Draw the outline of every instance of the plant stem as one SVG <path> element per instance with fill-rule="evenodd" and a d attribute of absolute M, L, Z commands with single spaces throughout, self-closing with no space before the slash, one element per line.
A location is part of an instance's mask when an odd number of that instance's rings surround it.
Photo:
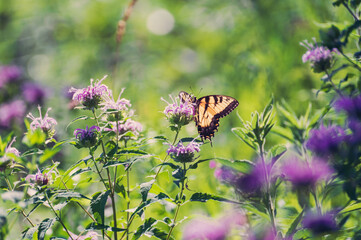
<path fill-rule="evenodd" d="M 20 211 L 24 217 L 25 217 L 32 227 L 36 226 L 35 225 L 30 219 L 24 211 L 22 208 Z M 5 175 L 5 180 L 10 191 L 13 191 L 14 190 L 8 178 L 7 179 L 7 175 Z"/>
<path fill-rule="evenodd" d="M 102 176 L 100 171 L 99 170 L 97 165 L 93 154 L 89 148 L 90 154 L 91 156 L 95 166 L 97 172 L 106 190 L 108 190 L 108 188 L 103 177 Z"/>
<path fill-rule="evenodd" d="M 58 215 L 56 211 L 53 207 L 46 191 L 45 190 L 45 194 L 44 194 L 50 207 L 54 213 L 56 217 L 60 223 L 63 227 L 66 232 L 72 240 L 74 240 L 70 233 L 63 222 L 59 215 Z"/>
<path fill-rule="evenodd" d="M 183 194 L 185 187 L 184 180 L 185 182 L 186 168 L 186 163 L 183 163 L 183 166 L 184 174 L 183 178 L 181 182 L 181 190 L 179 195 L 179 199 L 177 203 L 177 206 L 176 211 L 174 216 L 172 225 L 169 232 L 166 240 L 169 240 L 172 232 L 176 225 L 176 221 L 179 211 L 180 208 L 182 204 Z"/>
<path fill-rule="evenodd" d="M 275 215 L 275 210 L 274 205 L 271 194 L 270 189 L 271 189 L 271 185 L 270 178 L 267 167 L 266 166 L 264 155 L 264 144 L 263 140 L 258 142 L 259 146 L 259 152 L 261 159 L 263 167 L 264 172 L 266 184 L 266 191 L 268 198 L 269 203 L 269 207 L 268 212 L 269 210 L 270 218 L 271 222 L 273 231 L 276 236 L 277 232 L 277 229 Z"/>
<path fill-rule="evenodd" d="M 343 95 L 341 91 L 339 90 L 341 89 L 338 89 L 332 80 L 331 75 L 329 74 L 327 70 L 325 70 L 325 72 L 327 76 L 328 81 L 329 81 L 336 92 L 340 97 L 343 97 Z"/>
<path fill-rule="evenodd" d="M 352 11 L 349 7 L 348 4 L 343 1 L 342 3 L 343 5 L 348 11 L 352 16 L 353 17 L 355 21 L 356 21 L 360 20 L 358 18 Z"/>
<path fill-rule="evenodd" d="M 350 59 L 347 55 L 342 52 L 341 53 L 346 59 L 348 61 L 356 68 L 357 68 L 357 70 L 361 71 L 361 67 Z"/>

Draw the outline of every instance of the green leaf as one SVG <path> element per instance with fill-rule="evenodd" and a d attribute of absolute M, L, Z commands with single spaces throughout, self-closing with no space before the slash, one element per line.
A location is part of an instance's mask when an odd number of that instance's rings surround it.
<path fill-rule="evenodd" d="M 361 209 L 361 203 L 356 203 L 351 205 L 350 205 L 346 207 L 341 211 L 340 210 L 339 214 L 349 213 L 348 212 L 356 211 Z"/>
<path fill-rule="evenodd" d="M 136 240 L 138 239 L 145 233 L 152 228 L 153 225 L 156 224 L 157 220 L 151 217 L 151 218 L 146 219 L 144 223 L 145 224 L 140 225 L 137 230 L 133 236 L 132 240 Z"/>
<path fill-rule="evenodd" d="M 57 198 L 82 198 L 89 199 L 89 198 L 77 192 L 64 191 L 64 192 L 57 193 L 55 196 Z"/>
<path fill-rule="evenodd" d="M 257 145 L 250 136 L 249 136 L 240 128 L 232 128 L 231 131 L 240 139 L 249 146 L 253 149 L 255 150 L 257 149 Z"/>
<path fill-rule="evenodd" d="M 136 214 L 142 213 L 143 209 L 151 204 L 159 201 L 165 199 L 169 199 L 169 196 L 166 194 L 162 192 L 157 195 L 148 199 L 139 205 L 134 211 L 130 217 L 131 218 Z"/>
<path fill-rule="evenodd" d="M 213 160 L 213 158 L 208 158 L 210 159 L 205 159 L 199 160 L 194 163 L 190 165 L 189 164 L 189 169 L 196 169 L 200 163 L 208 161 Z"/>
<path fill-rule="evenodd" d="M 198 192 L 196 193 L 195 193 L 191 196 L 190 201 L 194 201 L 205 202 L 209 200 L 213 200 L 223 202 L 235 203 L 239 204 L 241 202 L 238 202 L 231 200 L 218 196 L 206 193 L 202 193 Z"/>
<path fill-rule="evenodd" d="M 152 187 L 154 182 L 156 181 L 154 179 L 148 182 L 144 183 L 143 182 L 140 186 L 140 191 L 142 196 L 142 200 L 143 202 L 147 200 L 147 197 L 149 192 Z"/>
<path fill-rule="evenodd" d="M 115 232 L 113 231 L 120 232 L 127 230 L 124 228 L 116 228 L 108 226 L 109 225 L 98 224 L 94 222 L 93 222 L 86 226 L 87 231 L 88 230 L 100 230 L 104 231 L 105 230 Z"/>
<path fill-rule="evenodd" d="M 158 229 L 160 228 L 154 228 L 150 229 L 147 233 L 147 235 L 151 235 L 157 238 L 162 240 L 166 240 L 168 235 L 168 233 L 164 232 L 165 231 Z M 171 239 L 175 239 L 172 237 L 168 238 Z"/>
<path fill-rule="evenodd" d="M 331 4 L 333 4 L 333 6 L 337 6 L 337 7 L 341 5 L 341 4 L 345 2 L 345 0 L 337 0 Z"/>
<path fill-rule="evenodd" d="M 0 216 L 0 239 L 5 239 L 5 238 L 9 231 L 8 232 L 8 227 L 7 218 L 4 216 Z"/>
<path fill-rule="evenodd" d="M 250 173 L 254 166 L 254 163 L 248 160 L 235 160 L 219 158 L 214 158 L 214 160 L 215 160 L 222 164 L 233 169 L 243 173 Z"/>
<path fill-rule="evenodd" d="M 38 231 L 38 240 L 44 240 L 46 233 L 46 232 L 54 223 L 56 221 L 55 218 L 50 218 L 52 219 L 47 218 L 45 219 L 39 224 Z"/>
<path fill-rule="evenodd" d="M 296 231 L 296 229 L 298 225 L 301 221 L 304 213 L 304 209 L 296 218 L 292 223 L 286 234 L 286 237 L 292 237 L 293 235 Z"/>
<path fill-rule="evenodd" d="M 72 177 L 83 173 L 86 172 L 92 171 L 93 170 L 89 167 L 85 168 L 81 168 L 76 171 L 69 176 Z"/>
<path fill-rule="evenodd" d="M 36 231 L 37 231 L 38 227 L 39 226 L 36 226 L 29 228 L 22 232 L 22 239 L 33 239 L 33 236 Z"/>
<path fill-rule="evenodd" d="M 98 223 L 103 224 L 104 224 L 104 211 L 107 200 L 110 193 L 109 189 L 108 191 L 104 192 L 98 192 L 94 194 L 90 203 L 90 208 L 92 212 L 94 217 L 97 221 Z"/>
<path fill-rule="evenodd" d="M 280 158 L 282 157 L 287 150 L 287 148 L 285 146 L 281 145 L 276 145 L 278 146 L 273 146 L 270 151 L 271 156 L 272 160 L 272 165 Z"/>

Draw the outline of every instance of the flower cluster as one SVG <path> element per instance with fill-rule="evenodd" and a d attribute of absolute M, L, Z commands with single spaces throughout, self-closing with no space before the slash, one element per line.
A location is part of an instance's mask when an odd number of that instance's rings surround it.
<path fill-rule="evenodd" d="M 165 99 L 161 98 L 162 100 L 168 104 L 165 109 L 164 112 L 169 122 L 173 125 L 178 129 L 183 126 L 189 124 L 193 119 L 195 115 L 195 109 L 193 103 L 186 101 L 185 102 L 179 101 L 179 104 L 178 101 L 179 97 L 175 97 L 175 98 L 170 95 L 169 95 L 172 101 L 172 103 L 167 102 Z"/>
<path fill-rule="evenodd" d="M 12 160 L 11 156 L 8 156 L 9 153 L 15 155 L 16 157 L 20 157 L 20 153 L 19 150 L 14 147 L 12 147 L 12 144 L 16 141 L 16 137 L 14 137 L 9 144 L 5 147 L 4 152 L 4 157 L 3 155 L 0 159 L 0 172 L 4 171 L 7 167 L 8 168 L 12 161 Z"/>
<path fill-rule="evenodd" d="M 48 185 L 50 183 L 51 177 L 50 173 L 42 173 L 39 168 L 38 171 L 36 174 L 30 174 L 24 179 L 27 181 L 40 187 Z"/>
<path fill-rule="evenodd" d="M 182 141 L 178 141 L 180 142 L 175 146 L 169 144 L 168 143 L 169 147 L 167 151 L 167 154 L 171 156 L 171 158 L 178 162 L 184 163 L 191 162 L 194 160 L 195 156 L 195 152 L 199 152 L 200 150 L 200 144 L 193 140 L 186 146 L 184 145 Z"/>
<path fill-rule="evenodd" d="M 310 62 L 311 66 L 314 72 L 318 73 L 323 72 L 327 70 L 331 67 L 333 59 L 333 53 L 339 53 L 338 49 L 333 49 L 331 50 L 323 46 L 318 46 L 318 45 L 315 39 L 312 40 L 314 40 L 314 44 L 310 43 L 306 40 L 305 41 L 300 43 L 300 44 L 308 49 L 308 50 L 302 57 L 303 63 Z"/>
<path fill-rule="evenodd" d="M 49 138 L 53 138 L 51 137 L 55 134 L 55 130 L 54 128 L 56 124 L 57 126 L 57 122 L 55 119 L 48 116 L 48 112 L 52 109 L 50 108 L 49 107 L 44 117 L 42 117 L 41 108 L 42 107 L 38 106 L 39 113 L 39 117 L 33 117 L 35 116 L 31 113 L 30 113 L 26 116 L 32 120 L 32 121 L 30 125 L 31 130 L 34 131 L 37 129 L 41 129 L 46 135 Z"/>
<path fill-rule="evenodd" d="M 111 123 L 111 128 L 106 128 L 103 130 L 117 132 L 117 130 L 120 137 L 120 138 L 124 137 L 123 135 L 127 133 L 131 133 L 134 137 L 138 137 L 140 133 L 143 129 L 142 124 L 138 122 L 131 119 L 127 119 L 125 122 L 123 121 L 118 122 L 118 128 L 115 121 Z"/>
<path fill-rule="evenodd" d="M 0 66 L 0 89 L 10 82 L 18 79 L 21 75 L 21 71 L 19 67 L 12 65 L 10 66 Z"/>
<path fill-rule="evenodd" d="M 324 160 L 314 158 L 309 162 L 303 161 L 296 157 L 294 157 L 286 160 L 282 167 L 282 172 L 286 180 L 290 181 L 295 187 L 314 187 L 319 181 L 324 180 L 330 177 L 333 173 L 333 171 L 329 165 Z"/>
<path fill-rule="evenodd" d="M 340 144 L 346 140 L 346 134 L 343 128 L 339 126 L 335 125 L 327 126 L 321 125 L 319 129 L 311 129 L 309 138 L 306 143 L 306 147 L 310 150 L 319 155 L 323 156 L 327 156 L 338 151 Z"/>
<path fill-rule="evenodd" d="M 361 95 L 357 95 L 359 96 L 351 97 L 344 97 L 340 98 L 335 102 L 334 107 L 337 111 L 345 111 L 349 119 L 361 120 Z"/>
<path fill-rule="evenodd" d="M 104 96 L 103 98 L 104 102 L 100 104 L 102 106 L 102 110 L 107 113 L 115 113 L 113 114 L 109 114 L 108 121 L 117 121 L 122 120 L 123 115 L 119 114 L 119 113 L 123 111 L 128 111 L 128 108 L 132 106 L 131 105 L 129 100 L 124 98 L 120 98 L 125 89 L 123 88 L 120 93 L 117 100 L 115 101 L 112 93 L 109 89 L 109 94 Z M 111 117 L 113 118 L 109 118 L 109 117 Z"/>
<path fill-rule="evenodd" d="M 93 126 L 89 128 L 87 125 L 85 129 L 76 128 L 74 132 L 75 137 L 78 141 L 81 147 L 86 147 L 88 148 L 94 146 L 97 142 L 97 132 L 101 131 L 99 130 L 101 129 L 97 126 Z"/>
<path fill-rule="evenodd" d="M 93 110 L 98 108 L 101 102 L 104 95 L 109 94 L 109 90 L 107 86 L 103 84 L 100 83 L 108 76 L 104 76 L 101 80 L 95 81 L 95 83 L 93 79 L 90 80 L 90 86 L 86 87 L 87 88 L 77 89 L 72 87 L 69 91 L 74 93 L 73 96 L 73 100 L 75 100 L 81 103 L 87 109 Z"/>
<path fill-rule="evenodd" d="M 310 229 L 313 234 L 318 235 L 333 232 L 339 229 L 338 228 L 338 227 L 334 217 L 331 213 L 327 213 L 323 215 L 311 213 L 307 213 L 309 214 L 306 214 L 302 223 L 305 228 Z"/>
<path fill-rule="evenodd" d="M 12 123 L 20 124 L 23 120 L 24 115 L 26 111 L 26 106 L 23 100 L 15 100 L 14 101 L 0 105 L 0 127 L 6 128 L 10 127 Z"/>

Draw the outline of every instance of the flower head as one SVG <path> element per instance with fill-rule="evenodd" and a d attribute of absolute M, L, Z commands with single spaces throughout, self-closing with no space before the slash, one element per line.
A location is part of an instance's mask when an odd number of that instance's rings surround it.
<path fill-rule="evenodd" d="M 327 156 L 331 154 L 336 153 L 339 148 L 340 144 L 346 140 L 347 139 L 345 131 L 339 126 L 334 125 L 326 127 L 327 126 L 321 125 L 319 129 L 311 129 L 309 138 L 306 143 L 306 147 L 310 150 L 319 155 L 323 156 Z"/>
<path fill-rule="evenodd" d="M 37 129 L 41 129 L 47 136 L 47 137 L 51 138 L 55 133 L 55 129 L 54 128 L 56 124 L 57 126 L 57 122 L 55 119 L 48 116 L 48 112 L 52 109 L 50 108 L 48 108 L 48 109 L 43 119 L 43 116 L 42 118 L 41 108 L 42 107 L 38 106 L 39 113 L 39 117 L 36 118 L 32 113 L 30 113 L 26 116 L 32 120 L 32 122 L 30 125 L 31 130 L 34 131 Z"/>
<path fill-rule="evenodd" d="M 98 236 L 99 236 L 96 232 L 92 231 L 88 231 L 84 236 L 74 234 L 74 233 L 69 232 L 70 234 L 70 238 L 69 236 L 68 240 L 98 240 Z"/>
<path fill-rule="evenodd" d="M 164 113 L 171 124 L 174 125 L 179 128 L 180 127 L 186 125 L 192 121 L 194 117 L 195 113 L 195 109 L 193 103 L 187 101 L 183 102 L 179 101 L 181 102 L 178 103 L 179 96 L 174 98 L 170 95 L 169 95 L 172 101 L 172 103 L 167 102 L 164 98 L 161 99 L 169 105 L 165 107 Z"/>
<path fill-rule="evenodd" d="M 120 93 L 117 100 L 115 102 L 113 95 L 111 91 L 109 89 L 109 94 L 103 96 L 104 102 L 99 105 L 102 105 L 102 110 L 105 112 L 109 111 L 114 113 L 118 113 L 122 111 L 127 111 L 129 106 L 130 108 L 131 106 L 130 101 L 124 98 L 121 98 L 121 96 L 125 89 L 123 88 Z M 114 119 L 114 121 L 117 120 L 122 120 L 120 119 Z"/>
<path fill-rule="evenodd" d="M 337 111 L 344 111 L 348 115 L 349 119 L 355 119 L 361 120 L 361 95 L 359 95 L 355 97 L 344 97 L 340 98 L 335 102 L 334 107 Z"/>
<path fill-rule="evenodd" d="M 45 89 L 39 85 L 34 83 L 25 83 L 22 87 L 22 92 L 24 99 L 28 102 L 32 104 L 40 104 L 40 106 L 43 102 L 45 97 L 46 97 L 47 93 Z"/>
<path fill-rule="evenodd" d="M 290 181 L 295 187 L 314 187 L 318 182 L 331 176 L 333 172 L 329 165 L 325 161 L 318 159 L 314 158 L 309 163 L 305 161 L 300 160 L 299 158 L 294 157 L 289 159 L 282 165 L 281 170 L 284 175 L 286 180 Z"/>
<path fill-rule="evenodd" d="M 44 186 L 48 185 L 51 179 L 51 177 L 50 173 L 42 173 L 39 168 L 38 171 L 36 174 L 30 174 L 25 178 L 26 180 L 27 181 L 38 186 Z"/>
<path fill-rule="evenodd" d="M 10 127 L 12 122 L 15 122 L 19 124 L 23 121 L 23 118 L 25 114 L 26 108 L 25 103 L 21 100 L 16 100 L 9 103 L 5 103 L 1 105 L 0 106 L 0 126 L 5 128 L 9 128 Z"/>
<path fill-rule="evenodd" d="M 316 41 L 314 38 L 314 44 L 310 43 L 306 40 L 305 41 L 300 43 L 300 44 L 308 49 L 308 50 L 302 57 L 303 62 L 310 62 L 314 72 L 319 73 L 324 71 L 330 68 L 332 63 L 333 57 L 333 53 L 339 53 L 337 49 L 333 49 L 331 50 L 326 47 L 322 46 L 318 46 Z"/>
<path fill-rule="evenodd" d="M 4 154 L 5 155 L 0 158 L 0 172 L 5 170 L 8 166 L 9 167 L 12 161 L 11 157 L 6 154 L 10 154 L 8 153 L 15 155 L 16 157 L 20 157 L 20 153 L 19 150 L 14 147 L 12 147 L 12 144 L 16 141 L 16 137 L 14 137 L 10 143 L 5 147 Z"/>
<path fill-rule="evenodd" d="M 229 167 L 225 166 L 220 166 L 222 167 L 217 167 L 214 172 L 214 176 L 218 179 L 218 181 L 230 184 L 233 184 L 236 180 L 238 175 L 236 174 L 234 170 Z"/>
<path fill-rule="evenodd" d="M 74 133 L 75 137 L 79 142 L 82 147 L 86 147 L 88 148 L 94 146 L 97 142 L 97 132 L 101 131 L 99 130 L 101 129 L 97 126 L 93 126 L 89 128 L 90 127 L 86 126 L 86 129 L 79 129 L 81 128 L 75 129 Z"/>
<path fill-rule="evenodd" d="M 2 88 L 7 83 L 17 79 L 21 76 L 21 71 L 19 67 L 12 65 L 14 66 L 9 65 L 11 66 L 0 66 L 0 88 Z"/>
<path fill-rule="evenodd" d="M 167 154 L 171 156 L 171 158 L 178 162 L 182 162 L 183 163 L 187 162 L 191 162 L 193 161 L 195 156 L 195 152 L 199 152 L 200 150 L 200 144 L 196 142 L 193 140 L 186 146 L 184 145 L 182 141 L 179 141 L 176 147 L 168 143 L 169 147 L 167 151 Z"/>
<path fill-rule="evenodd" d="M 116 122 L 111 123 L 111 128 L 107 128 L 103 129 L 106 131 L 110 131 L 117 132 L 117 130 L 120 137 L 124 137 L 124 134 L 129 133 L 131 133 L 134 137 L 138 137 L 140 133 L 143 129 L 142 124 L 138 122 L 131 119 L 128 119 L 124 122 L 118 122 L 118 126 L 117 128 Z"/>
<path fill-rule="evenodd" d="M 266 173 L 267 175 L 269 180 L 267 181 L 272 181 L 273 176 L 271 174 L 271 165 L 269 164 L 264 165 L 262 161 L 258 161 L 254 166 L 251 172 L 247 174 L 243 174 L 238 177 L 234 184 L 237 191 L 241 194 L 245 196 L 254 196 L 258 195 L 261 191 L 265 184 L 267 183 L 266 178 Z"/>
<path fill-rule="evenodd" d="M 90 86 L 80 89 L 71 88 L 68 92 L 74 92 L 73 99 L 81 103 L 85 106 L 85 109 L 89 109 L 92 110 L 98 108 L 103 96 L 106 94 L 109 94 L 109 90 L 107 86 L 100 83 L 108 76 L 104 76 L 102 79 L 95 82 L 92 78 L 90 81 Z"/>
<path fill-rule="evenodd" d="M 303 222 L 302 223 L 304 227 L 310 229 L 312 233 L 316 235 L 320 235 L 339 230 L 333 215 L 329 213 L 322 215 L 310 213 L 308 213 L 304 218 Z"/>

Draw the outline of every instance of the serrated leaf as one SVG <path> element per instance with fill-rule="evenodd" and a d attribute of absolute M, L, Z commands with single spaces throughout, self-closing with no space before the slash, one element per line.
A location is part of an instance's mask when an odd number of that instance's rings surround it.
<path fill-rule="evenodd" d="M 56 220 L 55 218 L 50 218 L 52 219 L 47 218 L 45 219 L 39 224 L 38 231 L 38 240 L 44 240 L 46 233 L 47 230 L 53 225 Z"/>
<path fill-rule="evenodd" d="M 146 201 L 147 199 L 148 194 L 153 185 L 153 184 L 155 181 L 154 179 L 148 182 L 144 183 L 143 182 L 140 186 L 140 190 L 142 197 L 142 201 Z"/>
<path fill-rule="evenodd" d="M 240 172 L 245 173 L 250 173 L 254 166 L 254 163 L 248 160 L 235 160 L 219 158 L 214 158 L 214 160 L 215 160 L 223 165 L 231 168 Z"/>
<path fill-rule="evenodd" d="M 103 224 L 104 224 L 104 211 L 107 200 L 110 193 L 109 189 L 108 191 L 102 192 L 98 192 L 94 194 L 90 203 L 90 208 L 92 212 L 94 217 L 97 221 L 98 223 Z"/>
<path fill-rule="evenodd" d="M 137 230 L 134 234 L 132 240 L 136 240 L 138 239 L 144 234 L 152 228 L 152 226 L 156 224 L 157 220 L 151 217 L 145 220 L 144 224 L 140 225 Z"/>
<path fill-rule="evenodd" d="M 195 193 L 191 196 L 190 201 L 194 201 L 205 202 L 209 200 L 213 200 L 223 202 L 238 203 L 238 204 L 240 203 L 232 200 L 231 200 L 218 196 L 206 193 L 202 193 L 198 192 L 196 193 Z"/>

